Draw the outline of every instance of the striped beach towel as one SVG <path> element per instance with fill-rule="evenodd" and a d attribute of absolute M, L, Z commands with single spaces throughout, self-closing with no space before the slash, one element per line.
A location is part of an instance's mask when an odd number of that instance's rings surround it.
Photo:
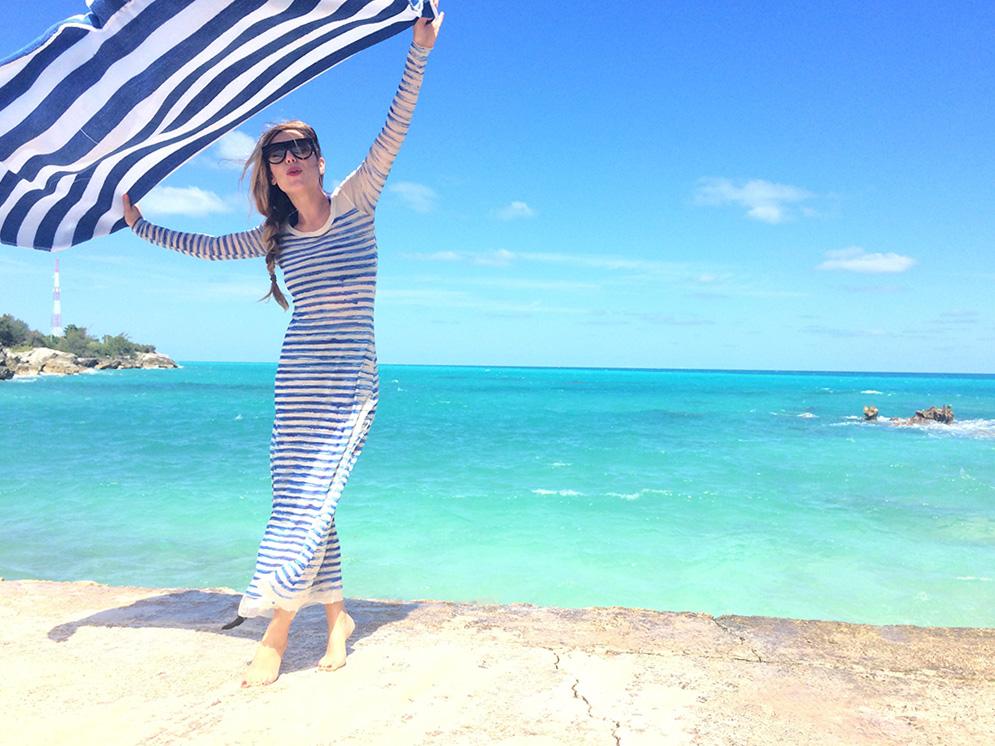
<path fill-rule="evenodd" d="M 410 26 L 420 16 L 432 17 L 431 5 L 420 0 L 87 0 L 89 12 L 63 21 L 35 43 L 0 64 L 0 243 L 57 251 L 124 227 L 120 195 L 126 192 L 137 202 L 173 170 L 265 107 L 349 56 Z"/>

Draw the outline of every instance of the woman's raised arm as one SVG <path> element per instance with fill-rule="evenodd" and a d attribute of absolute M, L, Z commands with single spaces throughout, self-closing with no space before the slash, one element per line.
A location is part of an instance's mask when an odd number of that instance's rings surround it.
<path fill-rule="evenodd" d="M 248 231 L 216 236 L 176 231 L 155 225 L 143 219 L 138 208 L 131 203 L 127 195 L 124 195 L 124 209 L 126 221 L 136 235 L 154 244 L 205 260 L 221 260 L 255 258 L 264 257 L 267 253 L 262 242 L 262 228 L 258 227 Z"/>
<path fill-rule="evenodd" d="M 362 164 L 343 181 L 340 189 L 357 208 L 370 214 L 374 211 L 385 184 L 387 177 L 407 133 L 420 89 L 429 52 L 434 44 L 445 13 L 437 15 L 435 19 L 420 19 L 415 22 L 413 40 L 409 48 L 401 81 L 389 109 L 386 123 L 375 140 Z"/>

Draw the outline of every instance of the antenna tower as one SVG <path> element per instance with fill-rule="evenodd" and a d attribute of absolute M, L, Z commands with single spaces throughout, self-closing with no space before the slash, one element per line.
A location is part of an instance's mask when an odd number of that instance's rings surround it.
<path fill-rule="evenodd" d="M 56 256 L 55 265 L 53 287 L 53 309 L 52 313 L 51 332 L 52 336 L 63 336 L 63 331 L 61 317 L 61 297 L 59 271 L 59 260 Z"/>

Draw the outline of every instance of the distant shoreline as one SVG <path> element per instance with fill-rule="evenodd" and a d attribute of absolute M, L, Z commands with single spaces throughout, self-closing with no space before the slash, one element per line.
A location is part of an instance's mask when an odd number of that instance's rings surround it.
<path fill-rule="evenodd" d="M 80 355 L 44 347 L 35 347 L 21 351 L 0 347 L 0 381 L 18 378 L 45 376 L 64 376 L 113 369 L 174 369 L 179 367 L 176 362 L 167 356 L 156 352 L 137 352 L 132 354 L 114 355 Z"/>
<path fill-rule="evenodd" d="M 485 364 L 417 363 L 402 363 L 379 361 L 379 367 L 443 368 L 522 370 L 558 370 L 673 373 L 714 373 L 744 375 L 776 375 L 780 376 L 803 375 L 817 376 L 822 375 L 833 375 L 851 377 L 873 376 L 894 377 L 947 377 L 989 379 L 995 379 L 995 373 L 883 371 L 812 370 L 798 370 L 715 368 L 656 368 L 634 367 L 592 366 L 556 366 Z M 278 361 L 191 360 L 178 360 L 181 364 L 205 365 L 277 365 Z"/>

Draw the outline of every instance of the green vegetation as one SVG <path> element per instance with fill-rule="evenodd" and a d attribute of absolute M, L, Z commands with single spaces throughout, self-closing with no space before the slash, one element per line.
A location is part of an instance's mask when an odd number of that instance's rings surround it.
<path fill-rule="evenodd" d="M 45 347 L 71 353 L 83 357 L 124 357 L 143 352 L 155 352 L 155 346 L 135 343 L 129 339 L 127 334 L 105 335 L 100 339 L 89 336 L 85 327 L 69 324 L 64 327 L 64 335 L 60 337 L 42 334 L 32 329 L 24 322 L 7 313 L 0 317 L 0 346 L 23 350 L 35 347 Z"/>

